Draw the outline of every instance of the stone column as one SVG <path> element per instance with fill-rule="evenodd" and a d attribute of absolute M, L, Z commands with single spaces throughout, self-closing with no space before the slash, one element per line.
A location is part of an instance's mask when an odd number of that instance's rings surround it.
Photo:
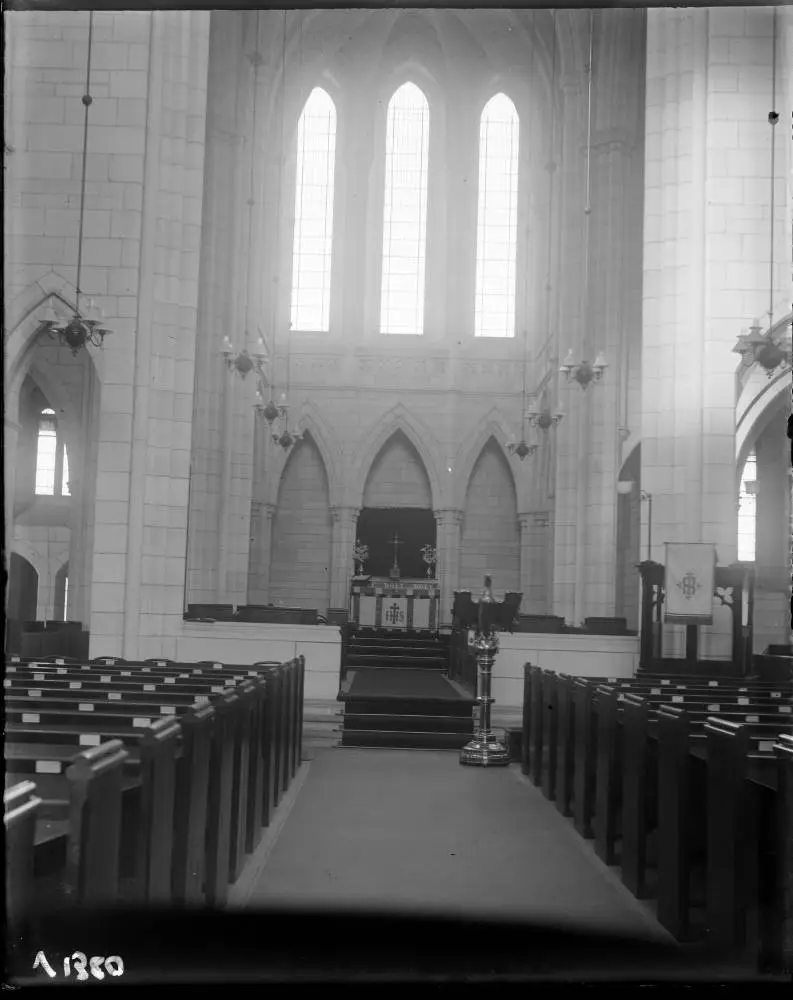
<path fill-rule="evenodd" d="M 251 506 L 250 570 L 247 603 L 254 605 L 263 605 L 269 603 L 273 519 L 277 508 L 275 504 L 254 500 Z"/>
<path fill-rule="evenodd" d="M 592 103 L 590 248 L 589 261 L 589 361 L 602 349 L 609 366 L 602 381 L 586 389 L 588 445 L 586 449 L 587 489 L 584 504 L 585 535 L 583 546 L 581 621 L 588 615 L 611 616 L 615 615 L 617 551 L 616 535 L 617 491 L 621 445 L 619 430 L 626 411 L 624 368 L 626 364 L 631 304 L 638 305 L 642 297 L 641 274 L 631 264 L 641 257 L 642 209 L 632 192 L 641 181 L 641 170 L 634 171 L 634 157 L 642 158 L 643 108 L 641 104 L 644 68 L 645 22 L 643 11 L 599 11 L 595 16 Z"/>
<path fill-rule="evenodd" d="M 85 542 L 85 495 L 83 478 L 70 470 L 69 485 L 71 497 L 72 513 L 70 524 L 68 581 L 69 581 L 67 616 L 69 620 L 85 622 L 84 614 Z"/>
<path fill-rule="evenodd" d="M 770 644 L 787 643 L 790 632 L 789 588 L 790 584 L 789 547 L 783 540 L 789 537 L 790 511 L 790 482 L 786 455 L 787 447 L 785 428 L 780 420 L 771 423 L 756 443 L 757 470 L 756 541 L 755 561 L 756 573 L 754 628 L 754 652 L 761 652 Z"/>
<path fill-rule="evenodd" d="M 330 510 L 332 518 L 330 602 L 329 607 L 336 609 L 347 608 L 349 604 L 349 587 L 353 569 L 353 551 L 356 539 L 357 521 L 361 509 L 356 507 L 332 506 Z"/>
<path fill-rule="evenodd" d="M 548 529 L 550 521 L 548 510 L 518 514 L 521 536 L 520 584 L 523 596 L 519 613 L 530 614 L 547 614 L 549 609 L 548 580 Z"/>
<path fill-rule="evenodd" d="M 234 603 L 229 594 L 229 579 L 231 535 L 232 465 L 234 446 L 234 411 L 235 407 L 234 390 L 234 379 L 239 377 L 232 371 L 225 371 L 222 387 L 221 420 L 221 438 L 222 442 L 217 531 L 217 564 L 216 601 L 221 604 Z"/>
<path fill-rule="evenodd" d="M 17 447 L 20 429 L 20 425 L 13 420 L 6 416 L 4 422 L 4 498 L 5 502 L 4 515 L 5 539 L 6 539 L 4 559 L 7 580 L 10 570 L 10 558 L 12 546 L 15 519 L 14 515 L 16 483 Z M 6 586 L 4 608 L 7 608 L 8 590 Z"/>
<path fill-rule="evenodd" d="M 561 102 L 561 169 L 559 173 L 560 211 L 559 272 L 552 283 L 557 289 L 556 305 L 558 320 L 557 365 L 571 349 L 580 354 L 582 347 L 580 332 L 583 327 L 581 292 L 583 280 L 586 114 L 586 81 L 580 66 L 580 72 L 563 76 L 560 82 L 563 98 Z M 576 549 L 576 516 L 579 486 L 582 482 L 579 459 L 584 394 L 576 383 L 569 385 L 560 382 L 559 400 L 568 414 L 556 437 L 555 499 L 553 548 L 553 612 L 572 624 L 575 613 Z"/>
<path fill-rule="evenodd" d="M 91 618 L 91 656 L 119 653 L 129 659 L 159 655 L 175 656 L 184 611 L 191 428 L 193 397 L 199 250 L 203 186 L 209 20 L 207 12 L 159 11 L 150 14 L 149 70 L 135 79 L 135 94 L 145 101 L 146 119 L 136 135 L 142 157 L 143 195 L 137 256 L 138 278 L 135 335 L 127 341 L 116 336 L 104 357 L 100 449 L 97 474 L 97 518 L 92 571 Z M 111 515 L 121 519 L 120 502 L 129 501 L 124 519 L 127 528 L 126 559 L 114 548 L 121 531 L 108 523 Z M 126 474 L 111 471 L 114 455 L 107 447 L 123 431 L 130 449 L 115 448 L 126 462 Z M 123 421 L 107 419 L 117 397 L 127 408 Z M 115 609 L 112 617 L 100 604 L 108 584 L 120 584 L 107 594 Z M 117 385 L 111 385 L 107 375 L 113 353 Z M 133 353 L 122 359 L 122 348 Z"/>
<path fill-rule="evenodd" d="M 440 593 L 439 625 L 450 625 L 452 620 L 452 609 L 454 594 L 459 585 L 461 538 L 464 511 L 457 509 L 441 509 L 434 511 L 437 527 L 437 540 L 436 545 L 438 562 L 437 571 Z"/>
<path fill-rule="evenodd" d="M 737 536 L 734 496 L 735 374 L 737 360 L 731 349 L 742 329 L 768 309 L 768 204 L 770 67 L 773 12 L 771 8 L 648 9 L 648 31 L 642 388 L 642 487 L 653 494 L 653 557 L 662 561 L 665 541 L 715 543 L 722 566 L 735 560 Z M 779 224 L 777 260 L 789 260 L 789 233 Z M 646 533 L 646 504 L 642 530 Z"/>

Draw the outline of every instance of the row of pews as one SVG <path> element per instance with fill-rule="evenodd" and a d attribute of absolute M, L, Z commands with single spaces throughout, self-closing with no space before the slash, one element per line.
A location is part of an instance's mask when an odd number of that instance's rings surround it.
<path fill-rule="evenodd" d="M 134 664 L 110 657 L 83 663 L 62 658 L 31 662 L 15 656 L 7 662 L 4 682 L 6 783 L 4 792 L 8 915 L 21 921 L 54 905 L 222 905 L 246 858 L 254 851 L 301 762 L 303 715 L 304 657 L 284 663 L 264 661 L 251 666 L 206 662 L 186 664 L 157 659 Z"/>
<path fill-rule="evenodd" d="M 593 839 L 596 853 L 606 864 L 620 866 L 623 882 L 638 898 L 654 900 L 658 920 L 679 942 L 700 942 L 756 963 L 760 971 L 789 972 L 793 967 L 793 691 L 792 683 L 701 677 L 687 679 L 648 675 L 630 679 L 573 677 L 525 665 L 521 768 L 584 838 Z"/>

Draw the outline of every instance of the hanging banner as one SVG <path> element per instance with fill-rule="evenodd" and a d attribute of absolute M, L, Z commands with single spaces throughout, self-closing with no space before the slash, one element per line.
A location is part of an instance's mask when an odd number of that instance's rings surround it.
<path fill-rule="evenodd" d="M 665 578 L 665 603 L 664 622 L 672 624 L 682 624 L 711 625 L 713 621 L 713 604 L 715 560 L 715 548 L 713 544 L 695 543 L 666 543 Z"/>

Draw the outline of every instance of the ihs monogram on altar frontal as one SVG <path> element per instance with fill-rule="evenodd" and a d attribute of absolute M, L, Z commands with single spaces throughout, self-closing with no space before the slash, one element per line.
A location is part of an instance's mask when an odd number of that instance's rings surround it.
<path fill-rule="evenodd" d="M 356 577 L 351 581 L 350 598 L 350 620 L 359 627 L 416 630 L 436 630 L 439 625 L 440 588 L 433 575 L 438 553 L 434 545 L 426 544 L 420 549 L 421 559 L 427 567 L 427 579 L 402 579 L 398 552 L 405 543 L 395 530 L 389 541 L 392 551 L 392 562 L 387 576 L 372 577 L 364 576 L 362 571 L 369 554 L 369 547 L 357 541 L 355 547 Z"/>

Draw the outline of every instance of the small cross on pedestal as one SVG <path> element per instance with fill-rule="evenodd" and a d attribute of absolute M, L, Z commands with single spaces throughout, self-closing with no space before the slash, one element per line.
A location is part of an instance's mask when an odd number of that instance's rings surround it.
<path fill-rule="evenodd" d="M 402 543 L 396 531 L 392 539 L 392 543 L 394 547 L 394 562 L 390 572 L 390 577 L 393 579 L 400 579 L 400 568 L 398 562 L 398 548 Z"/>

